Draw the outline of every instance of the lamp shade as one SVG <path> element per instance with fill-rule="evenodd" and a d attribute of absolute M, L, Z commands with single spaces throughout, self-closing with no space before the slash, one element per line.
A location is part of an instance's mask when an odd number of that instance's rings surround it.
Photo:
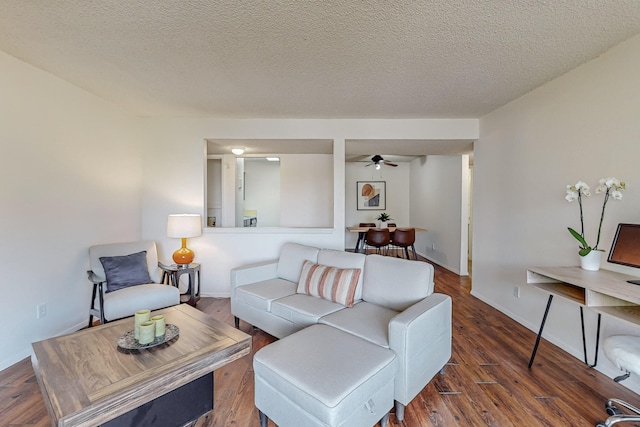
<path fill-rule="evenodd" d="M 202 222 L 200 214 L 172 214 L 168 216 L 167 229 L 167 236 L 173 238 L 188 238 L 200 236 L 202 233 Z"/>

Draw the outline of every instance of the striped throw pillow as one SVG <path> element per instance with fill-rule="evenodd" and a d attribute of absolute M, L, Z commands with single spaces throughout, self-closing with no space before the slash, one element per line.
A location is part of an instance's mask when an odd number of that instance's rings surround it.
<path fill-rule="evenodd" d="M 302 293 L 336 302 L 347 307 L 352 307 L 354 303 L 354 298 L 359 277 L 361 273 L 361 269 L 344 269 L 323 265 L 313 263 L 305 260 L 298 285 L 297 293 Z"/>

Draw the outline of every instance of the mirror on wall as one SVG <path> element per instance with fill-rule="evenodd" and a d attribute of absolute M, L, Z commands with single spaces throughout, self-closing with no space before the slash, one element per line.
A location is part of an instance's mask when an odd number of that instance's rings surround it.
<path fill-rule="evenodd" d="M 207 227 L 333 227 L 333 140 L 224 140 L 212 139 L 207 141 L 206 186 Z"/>

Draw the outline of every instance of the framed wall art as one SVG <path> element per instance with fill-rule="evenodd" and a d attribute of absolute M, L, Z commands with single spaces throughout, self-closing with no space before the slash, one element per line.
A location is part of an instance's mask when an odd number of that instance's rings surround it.
<path fill-rule="evenodd" d="M 386 181 L 357 181 L 357 210 L 386 210 Z"/>

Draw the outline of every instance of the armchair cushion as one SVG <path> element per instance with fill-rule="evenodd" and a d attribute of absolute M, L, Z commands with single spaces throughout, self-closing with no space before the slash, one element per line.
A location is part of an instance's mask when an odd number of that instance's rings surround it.
<path fill-rule="evenodd" d="M 116 292 L 108 293 L 104 295 L 104 316 L 106 320 L 114 320 L 126 317 L 131 316 L 138 310 L 143 309 L 157 310 L 162 308 L 179 304 L 180 302 L 179 290 L 174 286 L 162 284 L 146 284 L 139 286 L 134 286 L 122 289 Z M 133 327 L 133 320 L 131 324 Z"/>
<path fill-rule="evenodd" d="M 314 263 L 307 261 L 304 262 L 297 289 L 297 293 L 307 294 L 313 296 L 318 297 L 341 304 L 347 307 L 353 307 L 355 294 L 361 271 L 360 269 L 343 269 Z"/>
<path fill-rule="evenodd" d="M 114 243 L 97 245 L 91 246 L 89 250 L 90 268 L 98 282 L 102 281 L 106 281 L 106 276 L 102 265 L 99 259 L 100 257 L 119 256 L 126 254 L 130 254 L 142 251 L 146 251 L 146 259 L 149 270 L 149 276 L 151 279 L 151 283 L 161 283 L 160 270 L 158 267 L 158 261 L 156 245 L 154 241 L 135 241 L 137 242 Z"/>
<path fill-rule="evenodd" d="M 139 252 L 123 256 L 100 257 L 99 259 L 104 269 L 107 282 L 107 292 L 111 292 L 132 286 L 151 283 L 146 257 L 146 251 Z"/>

